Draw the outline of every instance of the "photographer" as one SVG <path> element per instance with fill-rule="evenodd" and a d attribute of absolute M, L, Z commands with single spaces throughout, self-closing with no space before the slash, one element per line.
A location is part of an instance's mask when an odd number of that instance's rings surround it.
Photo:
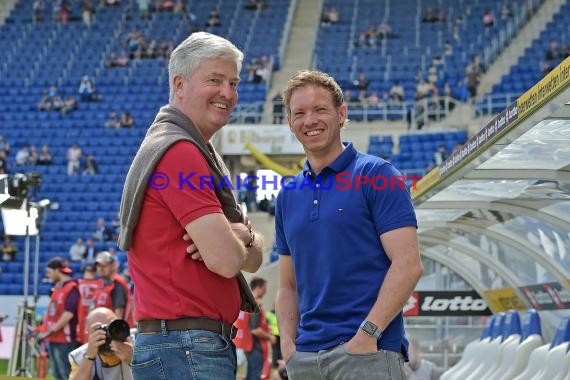
<path fill-rule="evenodd" d="M 124 341 L 110 340 L 113 334 L 109 332 L 109 327 L 111 322 L 117 319 L 115 314 L 109 309 L 101 307 L 91 311 L 87 317 L 87 324 L 89 326 L 89 338 L 87 343 L 73 351 L 69 355 L 69 360 L 71 364 L 71 373 L 69 379 L 74 380 L 111 379 L 132 380 L 133 378 L 130 365 L 133 353 L 133 346 L 131 338 L 127 337 Z"/>

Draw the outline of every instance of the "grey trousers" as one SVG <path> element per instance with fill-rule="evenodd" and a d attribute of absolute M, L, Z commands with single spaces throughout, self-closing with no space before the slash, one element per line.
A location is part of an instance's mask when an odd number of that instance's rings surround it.
<path fill-rule="evenodd" d="M 404 358 L 400 353 L 382 350 L 367 354 L 354 354 L 346 352 L 345 345 L 341 344 L 330 349 L 316 352 L 295 352 L 287 362 L 286 367 L 289 379 L 298 380 L 405 380 L 404 365 Z"/>

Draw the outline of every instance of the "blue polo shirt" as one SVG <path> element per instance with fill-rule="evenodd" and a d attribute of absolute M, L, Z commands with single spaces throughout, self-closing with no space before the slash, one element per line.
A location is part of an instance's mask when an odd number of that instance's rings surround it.
<path fill-rule="evenodd" d="M 291 255 L 296 275 L 298 300 L 300 311 L 300 321 L 297 331 L 296 348 L 300 351 L 316 351 L 326 349 L 350 340 L 355 334 L 377 299 L 380 287 L 390 266 L 390 262 L 380 241 L 380 236 L 386 232 L 408 226 L 418 226 L 408 188 L 403 177 L 391 164 L 377 157 L 357 152 L 351 143 L 345 143 L 346 147 L 336 160 L 316 176 L 307 161 L 304 169 L 283 186 L 277 199 L 275 220 L 277 250 L 280 255 Z M 403 324 L 403 316 L 401 312 L 386 328 L 379 343 L 378 348 L 402 353 L 407 357 L 407 340 Z"/>

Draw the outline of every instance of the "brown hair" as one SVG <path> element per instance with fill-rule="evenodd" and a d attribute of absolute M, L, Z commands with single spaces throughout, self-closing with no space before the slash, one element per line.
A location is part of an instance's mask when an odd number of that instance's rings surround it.
<path fill-rule="evenodd" d="M 283 101 L 288 114 L 290 114 L 290 100 L 292 95 L 295 90 L 302 88 L 308 85 L 315 85 L 327 89 L 331 94 L 335 107 L 339 107 L 344 103 L 342 90 L 333 77 L 325 73 L 317 71 L 300 71 L 291 78 L 283 92 Z"/>

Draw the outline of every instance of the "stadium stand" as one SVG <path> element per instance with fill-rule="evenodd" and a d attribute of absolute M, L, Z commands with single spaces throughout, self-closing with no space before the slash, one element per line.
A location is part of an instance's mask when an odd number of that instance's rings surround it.
<path fill-rule="evenodd" d="M 315 51 L 317 68 L 333 74 L 345 89 L 351 90 L 351 100 L 355 103 L 349 107 L 351 120 L 404 120 L 408 118 L 421 119 L 427 108 L 430 117 L 437 118 L 449 112 L 455 102 L 469 100 L 465 85 L 466 69 L 475 56 L 479 57 L 482 69 L 487 68 L 512 39 L 539 5 L 539 1 L 526 2 L 516 9 L 511 9 L 508 4 L 499 0 L 485 0 L 473 2 L 440 1 L 412 2 L 384 2 L 380 5 L 372 0 L 349 2 L 337 0 L 327 0 L 323 6 L 324 10 L 337 9 L 340 15 L 338 23 L 325 23 L 320 27 Z M 423 108 L 413 104 L 417 101 L 416 88 L 421 78 L 434 85 L 429 94 L 432 99 L 424 102 Z M 379 105 L 357 97 L 359 73 L 364 73 L 369 82 L 365 97 L 375 93 L 381 100 Z M 399 82 L 405 89 L 404 102 L 395 102 L 387 96 L 394 81 Z M 488 28 L 481 20 L 486 12 L 494 13 L 496 22 Z M 439 97 L 433 95 L 448 96 L 452 105 L 441 103 Z M 383 19 L 389 27 L 382 26 Z M 446 83 L 450 88 L 446 94 Z"/>
<path fill-rule="evenodd" d="M 432 133 L 401 135 L 399 139 L 398 147 L 399 153 L 394 152 L 395 148 L 392 140 L 392 136 L 379 136 L 373 135 L 369 137 L 368 153 L 374 155 L 390 160 L 405 176 L 422 176 L 437 163 L 434 162 L 434 155 L 442 145 L 445 147 L 444 158 L 448 156 L 455 150 L 457 146 L 465 143 L 468 137 L 466 131 L 450 132 Z"/>
<path fill-rule="evenodd" d="M 570 55 L 568 44 L 570 40 L 570 35 L 566 26 L 570 21 L 570 3 L 567 2 L 547 25 L 540 35 L 524 53 L 519 59 L 517 64 L 511 67 L 508 74 L 502 76 L 500 83 L 494 85 L 491 92 L 486 94 L 476 105 L 476 113 L 481 114 L 495 113 L 499 112 L 538 81 L 549 71 Z M 557 52 L 548 58 L 547 53 L 550 49 L 553 41 L 558 45 Z"/>
<path fill-rule="evenodd" d="M 32 1 L 19 0 L 0 30 L 0 48 L 5 54 L 0 69 L 0 95 L 1 133 L 12 149 L 7 158 L 9 171 L 22 173 L 39 172 L 42 176 L 42 184 L 33 198 L 38 199 L 48 198 L 60 208 L 49 212 L 48 222 L 42 227 L 41 268 L 54 255 L 67 256 L 71 245 L 79 237 L 90 238 L 98 218 L 104 218 L 108 225 L 116 220 L 123 183 L 127 170 L 140 142 L 159 107 L 167 102 L 168 87 L 167 60 L 156 56 L 142 59 L 133 59 L 137 53 L 129 43 L 134 39 L 143 46 L 155 39 L 158 47 L 162 39 L 166 47 L 170 41 L 175 46 L 184 39 L 193 28 L 204 29 L 227 37 L 245 52 L 246 58 L 241 73 L 239 109 L 235 111 L 235 121 L 257 122 L 261 113 L 270 73 L 265 81 L 248 82 L 248 67 L 267 57 L 268 63 L 278 69 L 280 62 L 279 51 L 289 7 L 290 0 L 274 0 L 265 9 L 245 10 L 243 1 L 219 1 L 214 4 L 221 20 L 220 27 L 204 27 L 213 4 L 209 1 L 191 1 L 183 13 L 152 12 L 148 18 L 141 18 L 136 1 L 124 1 L 116 6 L 97 5 L 90 27 L 82 21 L 79 7 L 74 7 L 67 23 L 59 22 L 53 12 L 55 0 L 45 1 L 36 23 Z M 11 262 L 1 262 L 0 294 L 22 294 L 23 242 L 17 238 L 18 251 Z M 98 166 L 98 174 L 68 176 L 66 156 L 68 148 L 76 142 L 85 156 L 92 154 Z M 47 144 L 54 160 L 51 165 L 15 165 L 15 156 L 23 145 L 35 146 L 38 151 Z M 68 106 L 66 112 L 40 111 L 37 106 L 44 93 L 51 90 L 52 85 L 54 93 L 46 95 L 53 100 L 56 92 L 62 100 L 75 99 L 77 107 Z M 134 121 L 133 128 L 105 128 L 110 112 L 131 114 Z M 91 78 L 98 95 L 89 101 L 82 100 L 78 90 L 83 76 Z M 126 67 L 111 67 L 107 64 L 112 52 L 118 58 L 124 50 L 130 61 Z M 96 243 L 96 249 L 106 249 L 115 245 L 112 240 Z M 49 283 L 40 287 L 41 294 L 49 294 Z M 135 27 L 140 31 L 139 37 L 128 39 Z M 73 262 L 74 271 L 79 272 L 80 264 Z"/>

